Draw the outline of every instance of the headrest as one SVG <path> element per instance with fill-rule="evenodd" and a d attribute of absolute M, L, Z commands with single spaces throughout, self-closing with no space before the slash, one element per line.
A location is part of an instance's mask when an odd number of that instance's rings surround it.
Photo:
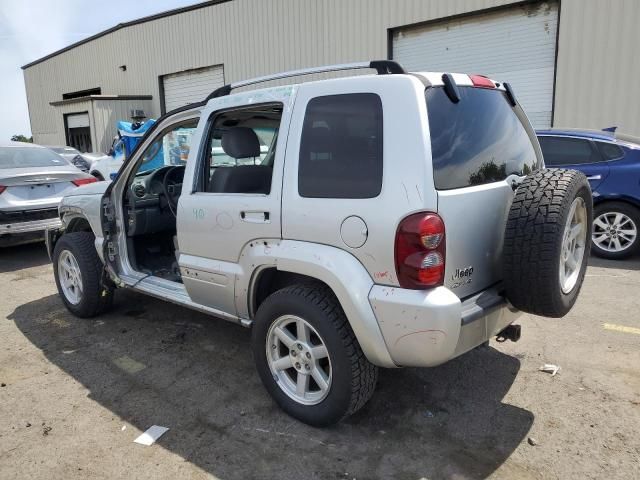
<path fill-rule="evenodd" d="M 260 145 L 259 140 L 256 134 L 251 128 L 245 127 L 233 127 L 223 133 L 221 141 L 222 148 L 225 154 L 235 159 L 256 157 L 260 157 Z"/>
<path fill-rule="evenodd" d="M 336 140 L 331 134 L 330 130 L 325 126 L 315 126 L 305 132 L 307 134 L 303 136 L 303 144 L 301 149 L 304 154 L 315 153 L 327 153 L 332 151 L 333 144 Z"/>

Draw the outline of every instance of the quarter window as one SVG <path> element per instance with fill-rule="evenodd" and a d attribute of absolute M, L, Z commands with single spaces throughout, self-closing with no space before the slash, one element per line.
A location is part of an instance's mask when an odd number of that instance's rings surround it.
<path fill-rule="evenodd" d="M 593 145 L 591 141 L 584 139 L 544 136 L 540 136 L 539 140 L 546 166 L 553 166 L 574 165 L 594 163 L 604 160 Z"/>
<path fill-rule="evenodd" d="M 299 160 L 298 187 L 300 196 L 314 198 L 372 198 L 379 195 L 382 187 L 383 161 L 383 119 L 382 104 L 379 95 L 368 93 L 323 96 L 312 99 L 307 105 L 302 133 Z"/>
<path fill-rule="evenodd" d="M 624 156 L 624 152 L 620 146 L 611 143 L 599 142 L 595 142 L 600 152 L 604 159 L 609 160 L 618 159 Z"/>

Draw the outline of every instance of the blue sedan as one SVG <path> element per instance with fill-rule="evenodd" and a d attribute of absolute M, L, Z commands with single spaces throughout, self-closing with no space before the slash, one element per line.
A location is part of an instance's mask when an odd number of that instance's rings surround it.
<path fill-rule="evenodd" d="M 639 250 L 640 240 L 640 139 L 607 131 L 572 130 L 550 129 L 536 131 L 542 149 L 545 165 L 549 168 L 565 168 L 580 170 L 587 176 L 593 192 L 594 206 L 594 219 L 592 237 L 592 251 L 599 256 L 611 259 L 621 259 L 631 255 Z"/>

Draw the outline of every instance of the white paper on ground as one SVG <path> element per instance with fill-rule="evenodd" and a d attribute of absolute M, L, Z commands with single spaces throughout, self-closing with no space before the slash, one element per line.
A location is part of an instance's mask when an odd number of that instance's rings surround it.
<path fill-rule="evenodd" d="M 556 365 L 552 364 L 544 364 L 543 366 L 538 369 L 543 372 L 550 373 L 553 377 L 557 374 L 560 369 L 560 367 Z"/>
<path fill-rule="evenodd" d="M 153 425 L 137 438 L 133 441 L 136 443 L 141 444 L 146 446 L 150 446 L 154 443 L 165 433 L 169 430 L 169 428 L 155 425 Z"/>

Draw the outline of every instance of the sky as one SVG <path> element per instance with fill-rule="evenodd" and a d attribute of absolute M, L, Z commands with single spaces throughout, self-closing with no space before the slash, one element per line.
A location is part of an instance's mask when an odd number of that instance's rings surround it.
<path fill-rule="evenodd" d="M 31 135 L 24 82 L 21 66 L 122 22 L 200 2 L 195 0 L 18 0 L 0 0 L 0 142 L 8 140 L 15 134 Z"/>

